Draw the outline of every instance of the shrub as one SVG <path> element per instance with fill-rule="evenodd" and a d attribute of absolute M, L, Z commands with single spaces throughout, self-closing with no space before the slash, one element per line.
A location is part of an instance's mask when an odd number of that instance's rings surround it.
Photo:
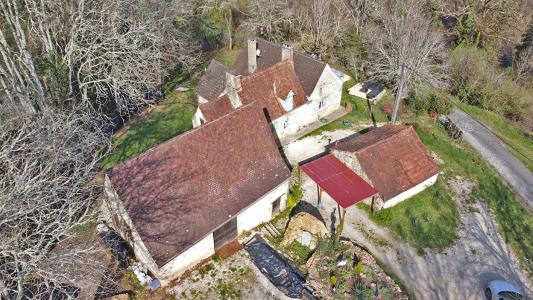
<path fill-rule="evenodd" d="M 357 275 L 361 274 L 361 273 L 365 267 L 365 265 L 361 262 L 360 262 L 354 267 L 353 271 L 353 275 Z"/>
<path fill-rule="evenodd" d="M 352 299 L 357 300 L 369 300 L 374 298 L 374 294 L 372 290 L 370 288 L 366 287 L 360 282 L 359 281 L 354 284 L 354 285 L 352 289 Z"/>
<path fill-rule="evenodd" d="M 333 276 L 330 276 L 330 281 L 329 281 L 332 286 L 335 286 L 337 282 L 337 279 L 335 275 L 331 275 Z"/>
<path fill-rule="evenodd" d="M 292 256 L 295 263 L 299 265 L 301 265 L 305 264 L 310 255 L 311 251 L 312 250 L 308 247 L 303 245 L 297 241 L 295 239 L 287 248 L 287 252 Z"/>
<path fill-rule="evenodd" d="M 296 184 L 291 186 L 287 200 L 287 206 L 290 208 L 294 207 L 297 203 L 299 203 L 303 196 L 303 191 L 300 185 Z"/>
<path fill-rule="evenodd" d="M 447 114 L 452 106 L 446 97 L 446 96 L 441 94 L 436 91 L 431 91 L 426 95 L 422 93 L 414 94 L 409 98 L 408 103 L 409 106 L 418 113 L 430 113 Z"/>
<path fill-rule="evenodd" d="M 379 223 L 382 224 L 386 224 L 391 222 L 393 217 L 392 214 L 391 210 L 387 209 L 382 209 L 380 210 L 374 214 L 373 218 Z"/>
<path fill-rule="evenodd" d="M 393 298 L 393 291 L 389 288 L 383 288 L 379 290 L 382 297 L 384 300 L 388 300 Z"/>

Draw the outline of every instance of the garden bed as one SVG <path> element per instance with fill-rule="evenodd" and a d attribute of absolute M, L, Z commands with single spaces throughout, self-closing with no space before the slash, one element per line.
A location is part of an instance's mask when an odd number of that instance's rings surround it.
<path fill-rule="evenodd" d="M 355 245 L 350 241 L 343 241 L 334 243 L 329 240 L 322 240 L 314 254 L 307 262 L 308 272 L 308 282 L 317 292 L 319 297 L 325 299 L 374 299 L 379 295 L 383 299 L 408 299 L 408 297 L 394 281 L 391 277 L 386 274 L 378 264 L 371 254 L 367 252 L 362 248 Z"/>

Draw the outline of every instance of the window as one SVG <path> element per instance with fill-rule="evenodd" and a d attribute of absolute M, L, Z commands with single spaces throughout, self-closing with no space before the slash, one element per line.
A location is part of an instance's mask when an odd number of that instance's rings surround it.
<path fill-rule="evenodd" d="M 272 201 L 272 216 L 273 216 L 279 213 L 280 211 L 280 207 L 281 197 L 277 198 L 273 203 Z"/>
<path fill-rule="evenodd" d="M 326 106 L 327 102 L 327 101 L 326 99 L 322 99 L 321 101 L 320 99 L 319 105 L 319 109 L 320 109 Z"/>
<path fill-rule="evenodd" d="M 287 117 L 284 121 L 283 127 L 285 130 L 288 126 L 288 123 L 289 121 Z"/>

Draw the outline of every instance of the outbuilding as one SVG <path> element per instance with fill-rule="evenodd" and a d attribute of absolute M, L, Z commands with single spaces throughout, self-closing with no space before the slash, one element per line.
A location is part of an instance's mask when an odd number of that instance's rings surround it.
<path fill-rule="evenodd" d="M 282 158 L 261 106 L 251 102 L 205 125 L 187 132 L 149 150 L 144 153 L 117 166 L 106 175 L 105 186 L 108 197 L 103 209 L 109 224 L 129 243 L 135 255 L 164 285 L 198 263 L 214 254 L 217 249 L 236 239 L 239 234 L 269 220 L 285 207 L 289 187 L 290 171 Z"/>
<path fill-rule="evenodd" d="M 379 197 L 374 197 L 372 201 L 365 201 L 376 210 L 393 206 L 404 200 L 409 198 L 435 183 L 437 179 L 439 171 L 436 164 L 425 148 L 413 127 L 401 125 L 385 125 L 364 134 L 352 136 L 336 142 L 330 152 L 378 191 Z"/>

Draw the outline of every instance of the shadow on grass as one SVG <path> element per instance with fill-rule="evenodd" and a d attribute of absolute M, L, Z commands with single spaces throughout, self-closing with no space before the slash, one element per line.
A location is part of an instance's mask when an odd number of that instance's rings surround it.
<path fill-rule="evenodd" d="M 192 124 L 191 119 L 194 113 L 194 106 L 180 98 L 170 98 L 144 119 L 137 117 L 130 122 L 129 128 L 124 135 L 114 139 L 114 146 L 113 150 L 102 162 L 102 166 L 107 169 L 111 168 L 124 161 L 138 155 L 155 146 L 189 130 L 192 129 Z"/>

